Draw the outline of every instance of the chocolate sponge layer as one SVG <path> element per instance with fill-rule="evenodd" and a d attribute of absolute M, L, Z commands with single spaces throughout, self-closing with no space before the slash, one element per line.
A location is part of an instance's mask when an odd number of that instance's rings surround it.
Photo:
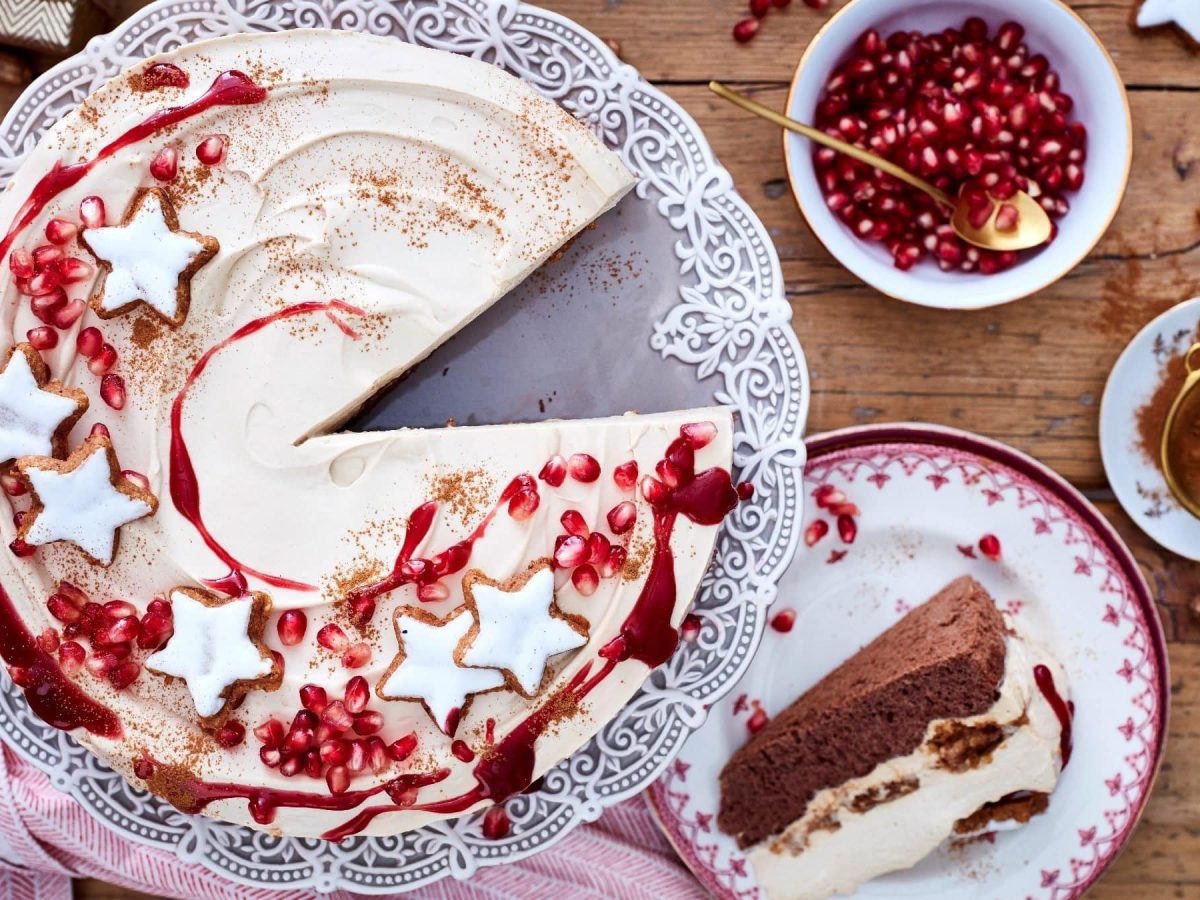
<path fill-rule="evenodd" d="M 867 774 L 878 764 L 918 748 L 931 720 L 981 715 L 996 701 L 1005 663 L 1005 630 L 1002 618 L 986 590 L 971 577 L 962 577 L 945 587 L 927 603 L 915 609 L 831 673 L 774 718 L 731 757 L 722 771 L 719 827 L 746 848 L 780 832 L 803 815 L 808 804 L 818 791 Z"/>

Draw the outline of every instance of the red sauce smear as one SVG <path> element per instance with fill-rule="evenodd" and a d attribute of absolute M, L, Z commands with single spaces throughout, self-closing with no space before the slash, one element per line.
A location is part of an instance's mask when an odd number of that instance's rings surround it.
<path fill-rule="evenodd" d="M 91 159 L 64 166 L 59 162 L 37 183 L 17 214 L 0 244 L 0 260 L 7 255 L 17 235 L 31 223 L 51 201 L 83 179 L 98 163 L 123 149 L 146 139 L 214 107 L 256 104 L 266 100 L 267 91 L 253 82 L 247 75 L 237 71 L 229 71 L 218 75 L 209 89 L 195 100 L 185 105 L 165 108 L 152 114 L 104 147 Z"/>
<path fill-rule="evenodd" d="M 274 323 L 297 316 L 338 311 L 353 315 L 362 315 L 363 311 L 340 300 L 323 302 L 314 301 L 297 304 L 251 321 L 220 342 L 211 347 L 201 356 L 172 404 L 170 421 L 171 435 L 169 457 L 171 498 L 178 512 L 194 526 L 210 550 L 233 570 L 229 575 L 214 582 L 237 586 L 237 575 L 251 575 L 272 586 L 299 591 L 318 591 L 317 586 L 261 572 L 238 561 L 209 532 L 203 520 L 200 507 L 200 487 L 182 432 L 182 410 L 189 390 L 205 369 L 215 354 L 237 341 L 252 335 Z"/>
<path fill-rule="evenodd" d="M 112 710 L 88 696 L 78 685 L 64 674 L 55 658 L 38 647 L 35 639 L 14 607 L 7 593 L 0 586 L 0 657 L 14 669 L 20 669 L 21 686 L 32 709 L 50 726 L 66 731 L 81 727 L 98 736 L 115 739 L 121 738 L 123 732 L 119 718 Z"/>
<path fill-rule="evenodd" d="M 476 754 L 466 742 L 459 740 L 454 740 L 451 745 L 451 753 L 459 760 L 465 762 L 473 762 Z"/>
<path fill-rule="evenodd" d="M 1046 665 L 1039 664 L 1034 667 L 1035 682 L 1056 715 L 1060 723 L 1060 753 L 1063 769 L 1068 764 L 1073 750 L 1072 727 L 1074 712 L 1074 704 L 1063 700 L 1057 689 L 1050 669 Z"/>

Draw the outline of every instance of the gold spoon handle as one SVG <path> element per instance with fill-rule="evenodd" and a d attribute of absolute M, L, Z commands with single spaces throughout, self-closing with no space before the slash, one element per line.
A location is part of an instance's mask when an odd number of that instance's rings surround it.
<path fill-rule="evenodd" d="M 1195 374 L 1200 373 L 1200 341 L 1190 347 L 1185 357 L 1185 366 L 1190 374 Z"/>
<path fill-rule="evenodd" d="M 712 92 L 736 105 L 781 127 L 799 134 L 821 145 L 839 152 L 867 165 L 878 169 L 922 191 L 944 206 L 953 208 L 955 204 L 947 194 L 935 186 L 881 157 L 781 114 L 717 81 L 710 81 L 709 87 Z"/>

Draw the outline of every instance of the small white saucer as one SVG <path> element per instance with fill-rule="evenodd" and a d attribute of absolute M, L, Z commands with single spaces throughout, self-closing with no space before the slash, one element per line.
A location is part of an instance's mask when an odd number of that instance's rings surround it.
<path fill-rule="evenodd" d="M 1101 455 L 1108 480 L 1118 500 L 1128 515 L 1158 544 L 1186 558 L 1200 561 L 1200 520 L 1189 513 L 1174 499 L 1159 468 L 1138 447 L 1137 412 L 1151 397 L 1161 382 L 1164 367 L 1172 357 L 1182 353 L 1195 341 L 1200 322 L 1200 297 L 1173 307 L 1146 326 L 1127 346 L 1111 371 L 1102 400 L 1100 414 Z"/>

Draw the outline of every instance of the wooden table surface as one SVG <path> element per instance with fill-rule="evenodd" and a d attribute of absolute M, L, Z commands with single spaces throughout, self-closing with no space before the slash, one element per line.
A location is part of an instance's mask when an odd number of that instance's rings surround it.
<path fill-rule="evenodd" d="M 1100 900 L 1200 897 L 1200 621 L 1189 612 L 1189 603 L 1200 605 L 1200 566 L 1163 551 L 1143 535 L 1114 502 L 1103 474 L 1097 438 L 1098 407 L 1107 374 L 1124 345 L 1144 324 L 1169 307 L 1200 293 L 1200 117 L 1190 117 L 1200 103 L 1200 59 L 1169 34 L 1138 35 L 1128 27 L 1132 0 L 1076 0 L 1075 6 L 1108 46 L 1128 86 L 1134 124 L 1134 169 L 1124 206 L 1094 254 L 1052 289 L 1005 307 L 968 314 L 926 310 L 887 300 L 843 270 L 813 238 L 795 207 L 786 184 L 779 132 L 711 96 L 704 85 L 715 77 L 781 109 L 793 68 L 809 38 L 828 16 L 798 2 L 769 16 L 757 38 L 746 46 L 734 44 L 729 30 L 746 8 L 739 0 L 543 0 L 612 43 L 621 57 L 673 96 L 695 117 L 740 190 L 770 230 L 781 257 L 797 333 L 808 357 L 814 391 L 809 433 L 860 423 L 917 420 L 954 425 L 1007 442 L 1054 467 L 1095 501 L 1131 545 L 1152 587 L 1170 645 L 1172 711 L 1166 759 L 1144 819 L 1123 855 L 1089 895 Z M 25 74 L 0 57 L 0 112 L 14 100 Z M 80 881 L 78 898 L 115 898 L 139 896 L 97 881 Z"/>

